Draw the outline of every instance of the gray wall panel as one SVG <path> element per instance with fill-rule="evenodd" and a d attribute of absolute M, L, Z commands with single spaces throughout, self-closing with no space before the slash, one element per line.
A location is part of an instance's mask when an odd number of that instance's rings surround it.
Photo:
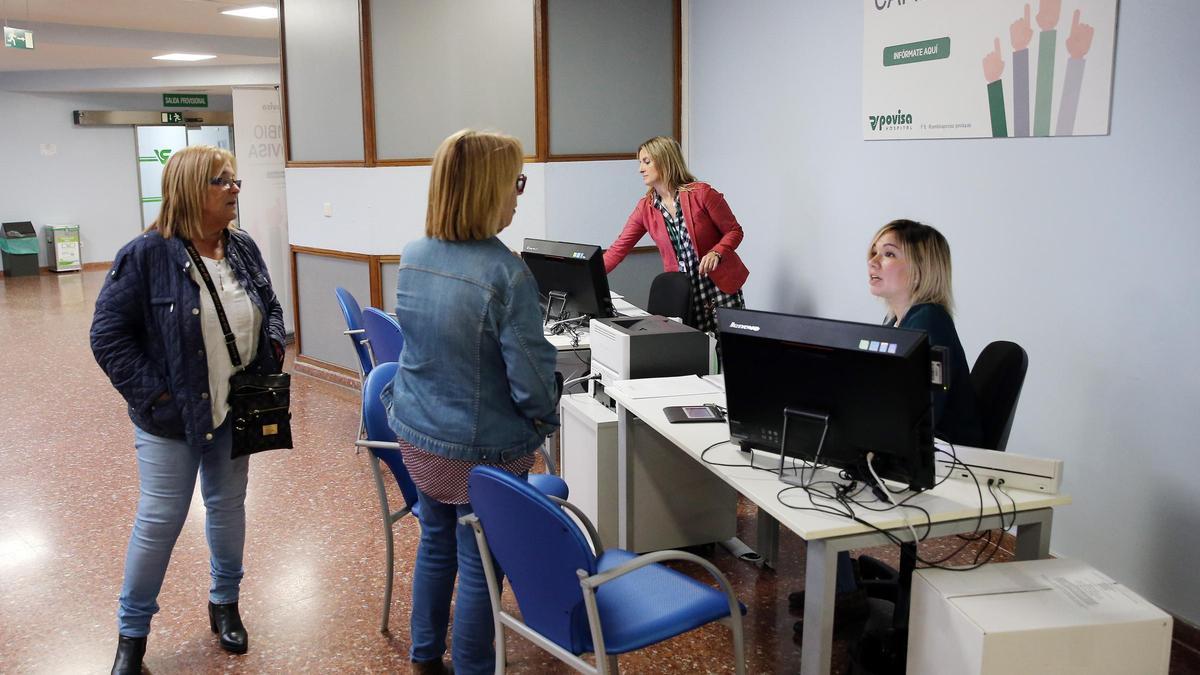
<path fill-rule="evenodd" d="M 674 89 L 673 8 L 672 0 L 608 0 L 604 3 L 555 0 L 548 3 L 548 53 L 550 121 L 550 150 L 554 154 L 633 152 L 641 141 L 657 135 L 673 134 Z"/>
<path fill-rule="evenodd" d="M 380 268 L 383 310 L 389 313 L 394 313 L 395 310 L 399 263 L 381 263 Z"/>
<path fill-rule="evenodd" d="M 394 0 L 371 4 L 373 65 L 378 157 L 386 159 L 429 158 L 445 137 L 464 127 L 502 131 L 520 139 L 528 156 L 535 153 L 534 29 L 533 4 L 530 0 L 459 0 L 449 3 L 420 0 Z"/>
<path fill-rule="evenodd" d="M 361 261 L 300 253 L 296 254 L 296 276 L 302 355 L 355 370 L 359 367 L 350 339 L 343 334 L 346 325 L 333 291 L 338 285 L 351 292 L 363 308 L 369 306 L 370 294 L 369 268 L 367 261 Z"/>
<path fill-rule="evenodd" d="M 286 85 L 290 159 L 296 161 L 362 160 L 364 156 L 363 143 L 361 70 L 358 26 L 359 17 L 357 0 L 287 0 L 284 6 L 287 80 Z"/>
<path fill-rule="evenodd" d="M 642 308 L 647 306 L 649 289 L 654 277 L 663 272 L 662 259 L 656 248 L 651 251 L 630 253 L 608 277 L 610 289 L 622 295 L 635 306 Z"/>

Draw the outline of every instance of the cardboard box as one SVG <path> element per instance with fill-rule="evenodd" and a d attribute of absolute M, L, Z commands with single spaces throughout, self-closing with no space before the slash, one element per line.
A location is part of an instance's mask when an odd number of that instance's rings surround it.
<path fill-rule="evenodd" d="M 1135 593 L 1082 562 L 1069 559 L 1044 560 L 991 564 L 968 572 L 926 569 L 913 574 L 907 673 L 923 675 L 1005 674 L 1116 675 L 1168 673 L 1173 618 Z"/>

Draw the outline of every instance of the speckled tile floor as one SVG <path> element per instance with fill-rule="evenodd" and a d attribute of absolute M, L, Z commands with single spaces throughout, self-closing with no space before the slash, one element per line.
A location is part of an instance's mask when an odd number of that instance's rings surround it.
<path fill-rule="evenodd" d="M 94 299 L 103 279 L 103 271 L 0 280 L 0 673 L 107 673 L 116 644 L 115 605 L 137 494 L 131 427 L 120 399 L 92 359 L 87 338 Z M 350 445 L 357 428 L 357 396 L 351 391 L 308 377 L 294 378 L 295 449 L 253 457 L 248 502 L 247 571 L 240 604 L 251 638 L 251 652 L 241 657 L 223 653 L 208 628 L 205 611 L 208 564 L 199 494 L 175 549 L 148 644 L 147 671 L 159 675 L 202 672 L 407 672 L 407 598 L 418 524 L 406 520 L 397 526 L 396 592 L 389 635 L 378 632 L 384 553 L 377 503 L 367 460 Z M 803 585 L 804 543 L 784 531 L 778 570 L 765 571 L 736 560 L 719 547 L 710 556 L 730 578 L 749 610 L 745 623 L 751 673 L 796 672 L 801 648 L 794 638 L 786 594 Z M 621 659 L 622 670 L 632 673 L 731 672 L 728 630 L 710 626 Z M 509 640 L 508 660 L 513 673 L 563 673 L 571 671 L 518 637 Z M 1197 652 L 1175 645 L 1171 673 L 1200 673 Z M 739 532 L 753 546 L 753 511 L 744 504 L 739 516 Z M 834 672 L 848 672 L 845 643 L 837 643 Z M 931 552 L 956 543 L 952 540 L 928 543 Z M 894 561 L 895 551 L 878 550 L 875 555 Z"/>

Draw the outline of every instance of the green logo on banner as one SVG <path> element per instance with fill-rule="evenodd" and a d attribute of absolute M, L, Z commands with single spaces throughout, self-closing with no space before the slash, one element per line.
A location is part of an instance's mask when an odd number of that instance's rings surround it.
<path fill-rule="evenodd" d="M 910 129 L 913 122 L 912 114 L 905 114 L 902 110 L 897 110 L 895 114 L 889 115 L 871 115 L 867 117 L 872 130 L 874 131 Z"/>
<path fill-rule="evenodd" d="M 172 149 L 166 149 L 154 150 L 154 153 L 160 163 L 165 165 L 169 157 L 172 153 Z"/>
<path fill-rule="evenodd" d="M 173 94 L 163 93 L 163 107 L 183 107 L 204 108 L 208 108 L 208 99 L 207 94 L 189 94 L 175 93 Z"/>
<path fill-rule="evenodd" d="M 951 50 L 951 42 L 949 37 L 933 39 L 917 42 L 885 47 L 883 51 L 883 63 L 885 67 L 949 58 Z"/>

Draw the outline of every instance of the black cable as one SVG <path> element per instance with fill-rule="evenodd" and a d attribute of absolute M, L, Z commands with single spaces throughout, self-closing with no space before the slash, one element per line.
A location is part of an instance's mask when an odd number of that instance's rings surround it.
<path fill-rule="evenodd" d="M 728 443 L 733 444 L 732 439 L 724 439 L 713 444 L 705 448 L 700 454 L 699 460 L 711 466 L 739 468 L 750 468 L 778 475 L 780 471 L 776 468 L 755 465 L 753 451 L 750 452 L 750 462 L 738 464 L 714 462 L 705 458 L 705 455 L 711 450 L 724 443 Z M 799 469 L 795 465 L 795 458 L 788 458 L 793 460 L 792 466 L 783 468 L 795 472 Z"/>
<path fill-rule="evenodd" d="M 784 506 L 794 510 L 809 511 L 850 519 L 863 525 L 880 534 L 898 546 L 907 543 L 891 532 L 880 528 L 856 515 L 851 504 L 855 504 L 872 511 L 881 512 L 891 509 L 876 509 L 841 495 L 831 495 L 815 488 L 820 482 L 807 486 L 791 486 L 781 489 L 777 494 L 777 500 Z M 966 571 L 978 568 L 991 561 L 998 547 L 999 541 L 991 543 L 991 530 L 980 531 L 984 515 L 984 505 L 981 486 L 972 469 L 958 460 L 956 454 L 936 449 L 953 458 L 952 471 L 955 465 L 962 466 L 975 482 L 980 508 L 973 539 L 959 534 L 965 541 L 957 550 L 938 560 L 929 560 L 917 555 L 917 562 L 927 567 L 956 571 Z M 941 564 L 963 552 L 968 545 L 981 539 L 985 541 L 972 565 L 965 567 L 949 567 Z M 799 506 L 783 501 L 783 494 L 794 489 L 803 489 L 813 506 Z M 915 492 L 893 507 L 920 508 L 927 516 L 927 531 L 919 540 L 925 540 L 932 528 L 931 515 L 921 507 L 904 503 L 922 493 Z M 815 502 L 813 497 L 833 501 L 842 507 L 845 511 Z M 979 558 L 991 546 L 991 554 L 980 562 Z M 1016 507 L 1015 500 L 1005 493 L 1014 504 L 1013 520 L 1015 524 Z M 994 499 L 999 503 L 993 491 L 989 490 Z M 1004 523 L 1003 512 L 1000 508 L 1002 525 Z M 837 486 L 833 481 L 821 481 Z"/>

